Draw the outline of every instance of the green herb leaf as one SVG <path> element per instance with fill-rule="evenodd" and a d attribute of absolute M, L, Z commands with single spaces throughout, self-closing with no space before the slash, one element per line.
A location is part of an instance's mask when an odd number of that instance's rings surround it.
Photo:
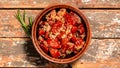
<path fill-rule="evenodd" d="M 21 26 L 27 35 L 27 36 L 31 37 L 31 30 L 33 21 L 32 17 L 28 17 L 29 24 L 27 25 L 25 21 L 26 17 L 26 15 L 25 10 L 22 15 L 20 12 L 20 10 L 18 10 L 16 16 L 15 14 L 16 19 L 20 22 Z"/>
<path fill-rule="evenodd" d="M 32 26 L 33 18 L 31 17 L 29 17 L 29 25 Z"/>
<path fill-rule="evenodd" d="M 23 18 L 24 23 L 25 21 L 26 14 L 24 9 Z"/>

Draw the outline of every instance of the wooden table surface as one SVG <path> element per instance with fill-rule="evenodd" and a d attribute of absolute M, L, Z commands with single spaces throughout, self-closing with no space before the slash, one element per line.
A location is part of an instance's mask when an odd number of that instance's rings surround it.
<path fill-rule="evenodd" d="M 69 67 L 78 68 L 120 68 L 120 0 L 0 0 L 0 67 L 35 67 L 58 68 L 71 68 Z M 14 16 L 17 11 L 17 10 L 19 7 L 22 11 L 25 10 L 27 14 L 27 17 L 32 16 L 35 18 L 37 14 L 43 10 L 43 9 L 49 5 L 54 4 L 59 4 L 57 3 L 68 4 L 78 7 L 87 18 L 90 23 L 90 24 L 92 31 L 92 39 L 90 45 L 84 55 L 78 60 L 72 63 L 68 64 L 58 64 L 52 63 L 46 60 L 39 55 L 33 46 L 32 42 L 29 37 L 26 36 L 24 32 L 19 23 Z"/>

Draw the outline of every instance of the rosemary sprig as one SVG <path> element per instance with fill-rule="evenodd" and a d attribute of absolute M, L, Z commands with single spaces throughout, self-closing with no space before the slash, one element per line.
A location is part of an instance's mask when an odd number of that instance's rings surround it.
<path fill-rule="evenodd" d="M 20 23 L 23 29 L 27 35 L 28 36 L 31 38 L 31 31 L 33 20 L 33 18 L 32 17 L 28 17 L 28 20 L 29 22 L 27 26 L 25 19 L 26 21 L 26 15 L 25 10 L 22 15 L 20 12 L 20 10 L 18 10 L 16 15 L 15 16 L 16 18 Z"/>

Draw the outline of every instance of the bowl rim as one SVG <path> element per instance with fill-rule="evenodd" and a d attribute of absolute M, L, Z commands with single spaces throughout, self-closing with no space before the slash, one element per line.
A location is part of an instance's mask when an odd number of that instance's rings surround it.
<path fill-rule="evenodd" d="M 56 4 L 52 5 L 44 9 L 40 12 L 39 13 L 36 17 L 33 23 L 32 30 L 32 41 L 34 45 L 35 48 L 41 56 L 50 61 L 56 63 L 69 63 L 74 61 L 80 58 L 84 53 L 87 49 L 91 40 L 91 30 L 90 25 L 87 19 L 84 15 L 80 10 L 80 9 L 77 8 L 71 5 L 65 4 L 57 4 L 55 5 Z M 43 16 L 48 12 L 54 9 L 56 9 L 57 8 L 66 8 L 71 10 L 77 13 L 77 15 L 78 13 L 80 17 L 81 15 L 81 19 L 82 18 L 87 29 L 87 35 L 85 45 L 84 43 L 84 48 L 82 48 L 82 50 L 80 52 L 73 56 L 69 58 L 61 59 L 54 58 L 45 53 L 40 47 L 37 40 L 36 36 L 37 28 L 38 24 L 42 17 Z"/>

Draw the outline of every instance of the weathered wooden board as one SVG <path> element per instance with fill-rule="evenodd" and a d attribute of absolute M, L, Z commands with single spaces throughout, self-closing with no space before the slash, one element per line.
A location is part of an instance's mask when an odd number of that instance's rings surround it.
<path fill-rule="evenodd" d="M 120 8 L 120 0 L 0 0 L 0 8 L 43 8 L 49 5 L 58 4 L 68 4 L 76 6 L 80 8 Z"/>
<path fill-rule="evenodd" d="M 70 68 L 70 66 L 66 64 L 55 64 L 48 61 L 41 57 L 35 49 L 33 45 L 31 40 L 27 37 L 20 25 L 20 23 L 16 20 L 14 16 L 17 11 L 18 8 L 25 9 L 26 9 L 27 17 L 32 16 L 33 16 L 34 19 L 38 13 L 42 11 L 41 8 L 43 9 L 44 8 L 50 5 L 57 4 L 69 4 L 73 6 L 75 6 L 81 9 L 81 12 L 85 15 L 89 22 L 92 30 L 92 39 L 90 45 L 84 55 L 79 59 L 71 64 L 72 67 L 75 68 L 120 68 L 120 10 L 119 12 L 120 6 L 120 0 L 0 0 L 0 67 L 34 67 L 53 68 Z"/>
<path fill-rule="evenodd" d="M 97 38 L 120 38 L 120 11 L 118 10 L 81 10 L 84 15 L 85 15 L 89 22 L 92 30 L 92 37 Z M 20 24 L 16 19 L 14 16 L 17 11 L 18 10 L 0 10 L 0 37 L 26 37 L 24 32 L 20 25 Z M 41 10 L 26 10 L 27 16 L 27 17 L 32 16 L 33 16 L 34 19 L 40 11 L 41 13 Z"/>
<path fill-rule="evenodd" d="M 73 67 L 71 68 L 120 68 L 120 63 L 116 62 L 118 63 L 114 62 L 108 62 L 98 63 L 100 62 L 96 63 L 89 62 L 83 63 L 77 62 L 71 66 Z"/>
<path fill-rule="evenodd" d="M 35 49 L 33 45 L 31 40 L 28 38 L 0 38 L 0 66 L 28 66 L 32 67 L 33 66 L 45 66 L 45 64 L 48 64 L 51 63 L 41 57 L 40 56 Z M 75 62 L 71 63 L 73 66 L 85 64 L 89 65 L 90 64 L 99 64 L 99 65 L 111 67 L 111 65 L 109 65 L 112 64 L 112 65 L 113 68 L 120 68 L 118 67 L 120 63 L 120 39 L 92 39 L 89 48 L 88 46 L 88 50 L 85 53 L 80 59 Z M 108 66 L 107 63 L 109 63 L 110 63 Z M 94 68 L 96 68 L 95 66 Z"/>

